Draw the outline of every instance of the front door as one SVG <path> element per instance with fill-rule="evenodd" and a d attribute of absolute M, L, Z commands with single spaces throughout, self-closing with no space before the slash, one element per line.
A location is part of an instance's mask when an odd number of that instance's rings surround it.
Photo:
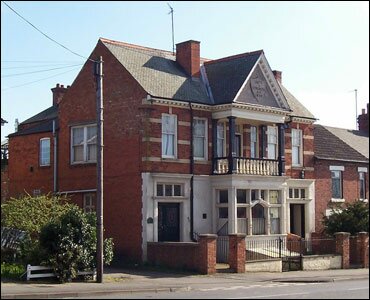
<path fill-rule="evenodd" d="M 180 241 L 180 203 L 158 203 L 158 241 L 161 242 L 169 241 L 176 242 Z"/>

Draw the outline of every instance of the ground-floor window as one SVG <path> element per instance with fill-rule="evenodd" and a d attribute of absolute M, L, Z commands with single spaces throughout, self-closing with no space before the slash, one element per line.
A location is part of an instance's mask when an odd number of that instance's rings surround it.
<path fill-rule="evenodd" d="M 83 208 L 86 213 L 93 212 L 95 211 L 95 193 L 87 193 L 83 195 Z"/>

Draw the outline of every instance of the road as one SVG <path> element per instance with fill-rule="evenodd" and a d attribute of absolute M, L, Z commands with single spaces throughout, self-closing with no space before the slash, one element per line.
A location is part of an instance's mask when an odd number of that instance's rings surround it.
<path fill-rule="evenodd" d="M 359 280 L 345 280 L 326 282 L 274 282 L 258 283 L 246 285 L 225 284 L 224 286 L 214 287 L 200 287 L 172 292 L 143 293 L 126 294 L 128 293 L 111 294 L 95 296 L 90 298 L 99 299 L 191 299 L 195 298 L 202 299 L 290 299 L 369 299 L 369 279 L 363 279 Z"/>

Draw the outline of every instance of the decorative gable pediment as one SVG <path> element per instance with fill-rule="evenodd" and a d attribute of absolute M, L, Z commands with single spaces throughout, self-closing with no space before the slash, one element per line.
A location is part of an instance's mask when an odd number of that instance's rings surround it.
<path fill-rule="evenodd" d="M 234 102 L 246 103 L 251 104 L 284 109 L 289 109 L 289 106 L 266 60 L 262 54 L 258 60 L 233 101 Z"/>

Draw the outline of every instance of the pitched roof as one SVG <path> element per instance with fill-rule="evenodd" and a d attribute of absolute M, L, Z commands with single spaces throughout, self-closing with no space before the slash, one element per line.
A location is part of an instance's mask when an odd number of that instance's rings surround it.
<path fill-rule="evenodd" d="M 205 62 L 204 65 L 207 75 L 208 80 L 212 93 L 214 104 L 218 104 L 231 103 L 245 81 L 260 56 L 264 52 L 261 50 L 246 53 L 233 56 L 216 60 Z"/>
<path fill-rule="evenodd" d="M 52 106 L 37 114 L 26 120 L 20 123 L 23 124 L 28 124 L 30 123 L 43 121 L 52 119 L 57 118 L 58 112 L 58 108 L 55 104 L 55 106 Z"/>
<path fill-rule="evenodd" d="M 369 136 L 360 131 L 337 128 L 316 124 L 314 127 L 314 156 L 320 159 L 337 160 L 347 161 L 364 162 L 369 163 Z"/>
<path fill-rule="evenodd" d="M 205 104 L 212 104 L 209 98 L 204 84 L 201 79 L 189 77 L 176 61 L 176 57 L 171 52 L 167 51 L 143 47 L 109 40 L 100 38 L 100 40 L 111 52 L 118 60 L 130 73 L 146 92 L 153 96 L 168 98 Z"/>
<path fill-rule="evenodd" d="M 52 120 L 47 120 L 36 125 L 16 132 L 8 135 L 8 137 L 12 137 L 17 136 L 32 134 L 46 132 L 52 132 L 53 130 L 53 120 L 51 119 Z M 58 128 L 57 121 L 56 123 L 56 129 Z"/>

